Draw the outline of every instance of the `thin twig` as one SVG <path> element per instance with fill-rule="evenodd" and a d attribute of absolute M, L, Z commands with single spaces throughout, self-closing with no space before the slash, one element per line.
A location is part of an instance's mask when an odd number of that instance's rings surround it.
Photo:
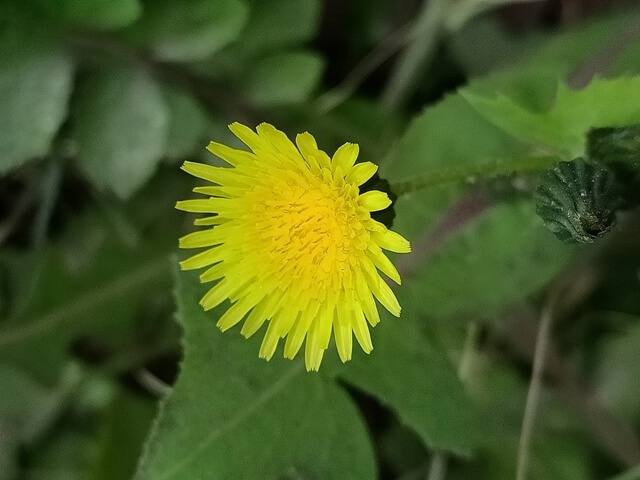
<path fill-rule="evenodd" d="M 426 476 L 427 480 L 444 480 L 446 476 L 447 470 L 448 461 L 447 456 L 441 453 L 434 453 L 430 463 L 429 470 L 427 477 Z"/>
<path fill-rule="evenodd" d="M 416 22 L 416 33 L 412 42 L 397 63 L 386 88 L 382 95 L 381 103 L 387 111 L 394 111 L 401 107 L 409 93 L 419 69 L 431 58 L 442 30 L 442 21 L 448 1 L 442 0 L 425 0 L 421 11 Z"/>
<path fill-rule="evenodd" d="M 161 380 L 147 369 L 142 367 L 137 373 L 135 377 L 139 384 L 150 393 L 159 398 L 165 398 L 171 390 L 171 386 Z"/>
<path fill-rule="evenodd" d="M 410 25 L 405 25 L 401 27 L 396 31 L 385 37 L 381 43 L 361 60 L 345 77 L 337 86 L 321 95 L 317 100 L 318 110 L 321 113 L 326 113 L 340 105 L 350 97 L 364 81 L 371 74 L 398 51 L 411 41 L 413 37 L 414 28 L 413 23 Z"/>
<path fill-rule="evenodd" d="M 533 363 L 532 376 L 527 396 L 519 443 L 517 467 L 516 480 L 526 480 L 530 447 L 533 430 L 542 384 L 542 378 L 553 317 L 554 314 L 553 309 L 554 302 L 549 302 L 542 312 L 540 324 L 537 337 Z"/>
<path fill-rule="evenodd" d="M 41 248 L 46 242 L 48 234 L 50 220 L 58 197 L 62 181 L 64 169 L 61 159 L 54 153 L 45 172 L 40 188 L 41 192 L 40 205 L 34 220 L 32 234 L 32 244 L 34 248 Z"/>
<path fill-rule="evenodd" d="M 527 157 L 517 161 L 495 161 L 455 168 L 450 168 L 418 176 L 408 180 L 396 182 L 391 185 L 391 189 L 396 195 L 401 196 L 411 192 L 431 187 L 454 183 L 476 182 L 502 176 L 521 174 L 537 174 L 551 167 L 562 159 L 556 155 L 538 155 Z"/>

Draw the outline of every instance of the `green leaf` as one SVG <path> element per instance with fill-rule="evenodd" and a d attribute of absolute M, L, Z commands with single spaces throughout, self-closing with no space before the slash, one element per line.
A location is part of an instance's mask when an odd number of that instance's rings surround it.
<path fill-rule="evenodd" d="M 448 239 L 423 266 L 413 271 L 402 296 L 407 305 L 412 304 L 416 310 L 429 317 L 444 317 L 459 316 L 467 319 L 469 315 L 486 320 L 496 320 L 497 315 L 510 305 L 521 301 L 539 290 L 549 282 L 568 264 L 573 248 L 557 240 L 542 224 L 529 201 L 496 205 L 477 216 L 469 223 L 452 233 Z"/>
<path fill-rule="evenodd" d="M 319 24 L 321 3 L 317 0 L 250 0 L 249 5 L 250 12 L 246 27 L 234 48 L 238 50 L 245 56 L 257 56 L 261 53 L 268 51 L 273 51 L 292 46 L 298 45 L 312 38 L 316 31 Z"/>
<path fill-rule="evenodd" d="M 430 449 L 451 452 L 458 455 L 470 456 L 478 442 L 471 405 L 454 368 L 448 360 L 446 354 L 418 330 L 412 310 L 404 309 L 400 320 L 385 313 L 381 315 L 381 323 L 372 330 L 374 349 L 370 356 L 356 350 L 353 360 L 333 372 L 348 383 L 372 395 L 395 412 L 402 423 L 413 429 Z"/>
<path fill-rule="evenodd" d="M 548 111 L 538 112 L 529 110 L 503 95 L 493 98 L 484 97 L 466 90 L 460 92 L 479 113 L 505 131 L 526 142 L 539 143 L 555 148 L 566 154 L 571 159 L 584 154 L 586 134 L 590 128 L 623 126 L 640 122 L 640 76 L 611 79 L 596 79 L 583 89 L 575 92 L 562 83 L 558 85 L 555 104 Z"/>
<path fill-rule="evenodd" d="M 139 17 L 142 12 L 142 8 L 138 0 L 112 0 L 108 1 L 100 0 L 38 0 L 37 2 L 44 13 L 56 20 L 84 27 L 100 29 L 110 29 L 123 27 L 129 25 Z"/>
<path fill-rule="evenodd" d="M 240 0 L 194 0 L 182 1 L 170 0 L 152 1 L 148 0 L 143 2 L 145 13 L 140 20 L 124 33 L 126 38 L 136 45 L 150 47 L 155 57 L 165 61 L 190 61 L 204 58 L 218 51 L 238 37 L 244 27 L 247 15 L 246 4 Z"/>
<path fill-rule="evenodd" d="M 221 333 L 215 326 L 216 311 L 205 313 L 197 303 L 203 291 L 196 274 L 179 273 L 177 280 L 178 318 L 184 329 L 184 359 L 178 381 L 162 407 L 139 467 L 137 479 L 169 480 L 182 479 L 277 479 L 286 474 L 298 478 L 346 479 L 375 478 L 375 466 L 370 443 L 363 423 L 353 403 L 342 389 L 318 374 L 306 373 L 301 363 L 277 358 L 267 363 L 258 358 L 258 335 L 247 341 L 236 332 Z"/>
<path fill-rule="evenodd" d="M 479 114 L 459 95 L 451 95 L 436 104 L 427 108 L 413 119 L 397 147 L 381 165 L 380 176 L 392 182 L 399 182 L 427 174 L 437 174 L 442 171 L 472 165 L 507 162 L 523 157 L 527 152 L 527 147 L 502 132 Z M 460 186 L 454 184 L 415 191 L 402 196 L 395 204 L 396 217 L 394 228 L 411 240 L 430 229 L 433 223 L 440 218 L 444 209 L 459 195 Z"/>
<path fill-rule="evenodd" d="M 174 89 L 165 89 L 164 96 L 169 112 L 169 124 L 165 155 L 169 160 L 181 160 L 198 152 L 207 145 L 207 135 L 209 128 L 209 120 L 207 114 L 199 103 L 190 95 L 182 91 Z"/>
<path fill-rule="evenodd" d="M 77 157 L 80 167 L 98 188 L 111 190 L 120 198 L 127 199 L 152 176 L 165 150 L 168 127 L 168 114 L 159 86 L 142 71 L 112 65 L 89 73 L 78 91 L 73 111 L 73 127 L 72 136 L 77 144 Z"/>
<path fill-rule="evenodd" d="M 133 476 L 146 435 L 152 423 L 156 408 L 155 404 L 151 399 L 124 393 L 120 393 L 106 412 L 105 419 L 97 439 L 98 447 L 89 477 L 92 480 L 129 479 Z"/>
<path fill-rule="evenodd" d="M 4 35 L 0 35 L 0 96 L 0 175 L 5 174 L 28 160 L 46 155 L 56 134 L 67 113 L 67 103 L 71 92 L 75 67 L 69 56 L 63 51 L 36 47 L 23 50 L 19 47 L 23 54 L 14 54 Z M 4 47 L 8 47 L 9 52 L 4 52 Z M 11 53 L 10 59 L 4 54 Z M 29 36 L 28 32 L 21 33 Z"/>
<path fill-rule="evenodd" d="M 562 269 L 568 258 L 568 249 L 543 227 L 531 206 L 520 202 L 498 205 L 479 215 L 473 214 L 459 226 L 450 226 L 445 237 L 436 240 L 438 248 L 426 262 L 422 250 L 431 248 L 428 241 L 447 207 L 460 197 L 466 186 L 453 184 L 431 187 L 404 195 L 394 205 L 396 215 L 393 228 L 413 241 L 415 252 L 406 259 L 399 259 L 412 273 L 399 292 L 402 306 L 416 315 L 447 317 L 461 313 L 469 313 L 490 319 L 510 303 L 520 301 L 542 287 Z M 404 180 L 405 172 L 412 172 L 414 176 L 439 173 L 447 170 L 488 165 L 507 167 L 530 154 L 529 147 L 503 132 L 484 118 L 459 95 L 452 95 L 426 110 L 414 119 L 397 148 L 381 168 L 381 175 L 393 181 Z"/>
<path fill-rule="evenodd" d="M 280 53 L 257 60 L 249 70 L 244 78 L 239 81 L 238 89 L 245 94 L 252 103 L 259 107 L 268 107 L 300 103 L 307 99 L 319 83 L 323 68 L 323 61 L 319 55 L 303 51 L 297 52 Z"/>

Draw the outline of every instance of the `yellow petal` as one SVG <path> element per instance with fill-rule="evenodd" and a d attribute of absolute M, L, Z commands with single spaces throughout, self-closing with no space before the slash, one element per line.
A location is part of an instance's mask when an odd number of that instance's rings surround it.
<path fill-rule="evenodd" d="M 379 167 L 371 162 L 363 162 L 358 164 L 354 165 L 348 173 L 346 177 L 347 182 L 353 183 L 357 186 L 362 185 L 374 175 Z"/>
<path fill-rule="evenodd" d="M 351 360 L 352 354 L 352 328 L 350 324 L 344 325 L 340 325 L 336 323 L 334 326 L 335 337 L 336 341 L 336 345 L 338 352 L 340 358 L 343 363 Z"/>
<path fill-rule="evenodd" d="M 338 148 L 334 154 L 332 161 L 332 166 L 334 173 L 338 167 L 345 173 L 351 169 L 355 163 L 359 153 L 359 148 L 358 144 L 346 143 Z"/>
<path fill-rule="evenodd" d="M 221 261 L 222 259 L 222 250 L 218 247 L 213 247 L 213 248 L 206 250 L 180 262 L 181 270 L 191 270 L 205 267 Z"/>
<path fill-rule="evenodd" d="M 377 245 L 371 245 L 369 248 L 369 255 L 371 259 L 377 268 L 398 284 L 401 284 L 401 280 L 400 275 L 396 268 L 386 255 L 382 251 Z"/>
<path fill-rule="evenodd" d="M 264 141 L 260 138 L 258 134 L 248 127 L 244 125 L 237 122 L 232 123 L 228 126 L 232 133 L 244 143 L 252 150 L 257 153 L 261 150 L 265 148 Z"/>
<path fill-rule="evenodd" d="M 249 164 L 255 160 L 255 155 L 247 151 L 236 149 L 213 141 L 207 146 L 207 150 L 228 163 L 233 166 L 237 166 L 243 164 Z"/>
<path fill-rule="evenodd" d="M 373 350 L 373 346 L 370 335 L 369 329 L 364 317 L 362 311 L 355 311 L 352 317 L 352 325 L 355 336 L 363 351 L 368 354 Z"/>
<path fill-rule="evenodd" d="M 372 191 L 366 192 L 359 196 L 360 205 L 370 212 L 383 210 L 390 206 L 392 202 L 386 193 L 379 191 L 374 190 Z"/>
<path fill-rule="evenodd" d="M 380 232 L 373 232 L 372 237 L 381 248 L 397 253 L 407 253 L 411 252 L 410 242 L 401 235 L 391 230 L 387 230 Z"/>

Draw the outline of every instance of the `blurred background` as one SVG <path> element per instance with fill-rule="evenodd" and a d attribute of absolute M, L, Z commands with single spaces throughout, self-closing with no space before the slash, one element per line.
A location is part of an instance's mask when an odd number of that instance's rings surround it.
<path fill-rule="evenodd" d="M 183 160 L 221 162 L 203 149 L 210 140 L 240 146 L 225 127 L 236 120 L 253 127 L 266 120 L 292 136 L 308 129 L 329 153 L 346 141 L 360 143 L 362 159 L 380 164 L 413 134 L 423 151 L 457 149 L 457 122 L 465 117 L 451 117 L 424 133 L 405 133 L 416 117 L 474 79 L 509 72 L 542 71 L 580 83 L 582 73 L 601 76 L 640 73 L 640 9 L 635 1 L 611 0 L 184 0 L 0 0 L 0 480 L 131 479 L 158 406 L 177 378 L 181 355 L 181 329 L 174 320 L 173 269 L 178 237 L 190 230 L 192 219 L 172 208 L 177 200 L 188 198 L 194 181 L 178 169 Z M 640 463 L 640 322 L 638 223 L 626 222 L 598 252 L 597 267 L 581 269 L 556 334 L 537 428 L 540 434 L 530 462 L 530 479 L 605 479 Z M 502 322 L 476 323 L 478 381 L 468 387 L 475 413 L 484 423 L 468 436 L 483 437 L 472 455 L 451 455 L 446 474 L 432 478 L 434 451 L 424 433 L 372 392 L 340 380 L 365 422 L 373 471 L 380 479 L 514 479 L 516 451 L 535 338 L 536 307 L 540 302 L 540 293 L 559 271 L 542 275 L 529 290 L 494 300 Z M 481 299 L 456 326 L 434 321 L 426 332 L 456 366 L 469 321 L 481 317 L 488 273 L 469 285 L 447 287 L 451 293 Z M 482 186 L 455 211 L 445 229 L 475 214 L 487 204 Z M 513 262 L 496 270 L 506 284 L 515 270 L 528 277 L 527 262 Z M 412 238 L 429 223 L 416 211 L 407 233 Z M 419 153 L 397 178 L 410 178 L 423 160 Z M 284 479 L 326 478 L 300 472 L 282 472 Z M 496 245 L 473 243 L 482 273 L 483 251 Z M 444 385 L 435 401 L 446 404 L 450 395 Z M 432 246 L 413 242 L 425 260 Z M 492 196 L 506 195 L 499 182 L 490 186 Z M 527 98 L 529 84 L 520 77 L 519 94 Z M 471 271 L 453 266 L 451 278 Z M 434 316 L 451 317 L 452 312 L 434 309 Z M 592 259 L 593 253 L 581 250 L 577 257 Z M 433 411 L 425 398 L 423 416 Z M 417 388 L 407 379 L 406 392 Z M 416 265 L 400 264 L 409 273 Z"/>

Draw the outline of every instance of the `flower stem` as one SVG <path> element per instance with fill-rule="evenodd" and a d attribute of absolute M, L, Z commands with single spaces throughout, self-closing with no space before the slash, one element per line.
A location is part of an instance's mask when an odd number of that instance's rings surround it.
<path fill-rule="evenodd" d="M 552 155 L 528 157 L 525 161 L 517 162 L 493 162 L 449 169 L 444 169 L 408 180 L 396 182 L 391 185 L 391 190 L 399 196 L 418 190 L 449 183 L 468 182 L 473 182 L 498 176 L 516 174 L 530 174 L 540 172 L 545 170 L 561 160 L 558 156 Z"/>

